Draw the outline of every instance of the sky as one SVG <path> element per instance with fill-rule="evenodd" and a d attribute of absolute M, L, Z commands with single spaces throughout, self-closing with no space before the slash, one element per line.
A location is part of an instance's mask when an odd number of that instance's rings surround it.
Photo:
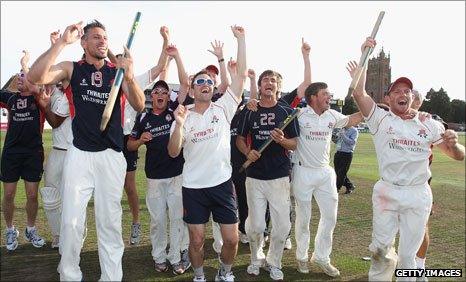
<path fill-rule="evenodd" d="M 377 46 L 372 55 L 378 54 L 381 48 L 391 56 L 392 80 L 400 76 L 408 76 L 420 92 L 425 93 L 431 88 L 437 90 L 442 86 L 451 98 L 465 100 L 465 2 L 428 1 L 398 2 L 303 2 L 278 1 L 248 2 L 244 1 L 214 2 L 191 1 L 187 2 L 133 2 L 117 1 L 33 2 L 1 1 L 1 84 L 5 84 L 9 77 L 20 69 L 19 61 L 24 48 L 31 53 L 31 63 L 49 48 L 49 33 L 59 29 L 62 33 L 68 25 L 82 21 L 86 24 L 96 18 L 106 25 L 109 42 L 109 47 L 117 53 L 121 52 L 126 41 L 136 12 L 140 11 L 142 16 L 133 44 L 132 51 L 136 75 L 155 65 L 161 50 L 162 39 L 159 33 L 160 25 L 169 26 L 171 41 L 178 47 L 187 72 L 192 74 L 209 64 L 217 64 L 216 57 L 206 50 L 211 49 L 210 42 L 216 39 L 225 42 L 224 51 L 225 58 L 236 57 L 236 41 L 229 27 L 235 24 L 243 26 L 246 30 L 247 64 L 259 74 L 266 69 L 276 70 L 284 76 L 283 91 L 291 91 L 303 81 L 303 63 L 300 49 L 302 36 L 311 46 L 312 81 L 325 81 L 336 98 L 344 98 L 351 82 L 345 67 L 349 60 L 359 61 L 361 44 L 371 32 L 380 11 L 386 12 L 376 38 Z M 64 49 L 56 61 L 78 60 L 83 53 L 78 41 Z M 172 66 L 167 79 L 169 83 L 178 83 L 176 67 Z"/>

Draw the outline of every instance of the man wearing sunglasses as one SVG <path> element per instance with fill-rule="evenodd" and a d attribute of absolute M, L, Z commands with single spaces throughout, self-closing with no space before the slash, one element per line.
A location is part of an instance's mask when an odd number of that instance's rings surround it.
<path fill-rule="evenodd" d="M 17 183 L 20 178 L 24 179 L 27 200 L 26 202 L 27 224 L 25 235 L 26 239 L 32 243 L 35 248 L 42 248 L 45 244 L 45 240 L 39 236 L 38 232 L 35 225 L 38 207 L 38 186 L 42 176 L 43 168 L 44 152 L 42 142 L 42 133 L 44 122 L 44 117 L 43 112 L 36 101 L 34 95 L 40 92 L 39 87 L 30 83 L 27 78 L 27 74 L 22 70 L 18 75 L 17 86 L 18 92 L 10 92 L 5 90 L 1 90 L 0 95 L 0 107 L 8 109 L 9 114 L 8 121 L 8 127 L 1 158 L 1 169 L 0 178 L 4 185 L 3 212 L 7 228 L 6 233 L 6 247 L 8 251 L 13 251 L 17 248 L 19 231 L 13 226 L 14 198 L 16 193 Z"/>
<path fill-rule="evenodd" d="M 385 100 L 389 106 L 388 112 L 378 107 L 370 96 L 365 91 L 367 65 L 354 92 L 354 98 L 368 125 L 373 137 L 378 163 L 380 179 L 374 186 L 372 198 L 373 210 L 373 224 L 372 241 L 368 248 L 372 253 L 371 265 L 369 271 L 369 280 L 387 281 L 392 279 L 395 268 L 404 269 L 416 269 L 415 257 L 425 235 L 425 229 L 432 206 L 432 193 L 428 181 L 431 175 L 429 164 L 429 157 L 432 151 L 430 145 L 435 145 L 444 153 L 452 159 L 463 161 L 465 156 L 465 147 L 458 143 L 458 136 L 455 131 L 444 128 L 440 122 L 432 119 L 420 120 L 418 112 L 411 108 L 413 100 L 413 84 L 411 80 L 405 77 L 398 78 L 389 88 Z M 361 49 L 375 47 L 375 40 L 367 38 Z M 400 233 L 399 239 L 398 256 L 394 248 L 395 239 L 398 232 Z"/>
<path fill-rule="evenodd" d="M 240 102 L 246 76 L 246 53 L 244 29 L 238 26 L 232 26 L 232 31 L 238 42 L 237 64 L 230 61 L 231 66 L 235 69 L 231 85 L 223 96 L 214 103 L 210 101 L 213 94 L 214 82 L 204 70 L 194 76 L 191 86 L 194 94 L 194 106 L 190 107 L 179 106 L 175 112 L 176 121 L 172 126 L 168 150 L 171 157 L 179 156 L 182 148 L 185 161 L 183 169 L 183 186 L 182 190 L 183 198 L 184 220 L 188 225 L 190 241 L 189 252 L 194 271 L 194 281 L 206 281 L 203 269 L 204 251 L 205 225 L 208 221 L 212 212 L 213 220 L 220 224 L 223 242 L 224 242 L 220 256 L 221 265 L 215 279 L 217 281 L 235 281 L 231 270 L 237 250 L 238 238 L 238 213 L 234 190 L 231 180 L 232 170 L 230 162 L 230 123 Z"/>

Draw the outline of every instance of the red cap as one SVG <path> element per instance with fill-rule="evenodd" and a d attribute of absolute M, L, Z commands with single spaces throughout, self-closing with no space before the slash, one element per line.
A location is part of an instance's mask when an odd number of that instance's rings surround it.
<path fill-rule="evenodd" d="M 218 68 L 214 65 L 208 65 L 205 69 L 206 71 L 210 71 L 215 73 L 217 76 L 219 73 L 219 72 Z"/>
<path fill-rule="evenodd" d="M 407 84 L 410 89 L 412 90 L 413 88 L 413 84 L 410 79 L 409 79 L 406 77 L 401 77 L 397 79 L 390 85 L 390 86 L 387 92 L 388 95 L 392 90 L 394 86 L 398 83 L 403 83 Z"/>

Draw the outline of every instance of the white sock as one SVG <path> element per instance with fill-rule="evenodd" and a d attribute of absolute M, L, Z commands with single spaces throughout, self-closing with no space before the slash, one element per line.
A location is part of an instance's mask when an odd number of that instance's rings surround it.
<path fill-rule="evenodd" d="M 30 232 L 36 228 L 35 226 L 29 227 L 28 225 L 26 228 L 28 233 L 29 232 Z"/>
<path fill-rule="evenodd" d="M 194 272 L 194 275 L 197 277 L 203 277 L 204 275 L 203 266 L 201 266 L 197 268 L 193 268 Z"/>
<path fill-rule="evenodd" d="M 420 258 L 416 256 L 415 259 L 417 268 L 420 269 L 424 269 L 425 267 L 425 262 L 426 258 Z"/>
<path fill-rule="evenodd" d="M 15 230 L 15 226 L 14 225 L 10 228 L 11 227 L 7 227 L 7 231 L 14 231 Z"/>

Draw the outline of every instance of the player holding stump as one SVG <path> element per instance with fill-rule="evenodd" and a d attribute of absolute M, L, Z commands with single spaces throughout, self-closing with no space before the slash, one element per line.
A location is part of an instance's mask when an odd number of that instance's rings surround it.
<path fill-rule="evenodd" d="M 124 249 L 121 221 L 122 212 L 121 201 L 126 169 L 126 162 L 122 154 L 123 144 L 123 137 L 120 102 L 116 103 L 106 131 L 100 132 L 100 122 L 112 85 L 117 69 L 115 65 L 105 60 L 108 50 L 107 38 L 105 27 L 97 20 L 82 28 L 82 22 L 68 26 L 62 35 L 52 47 L 38 58 L 31 68 L 29 80 L 35 83 L 51 84 L 62 83 L 71 106 L 70 111 L 72 117 L 73 145 L 68 151 L 65 161 L 63 175 L 63 202 L 62 221 L 60 233 L 61 239 L 60 247 L 62 255 L 59 267 L 60 279 L 78 281 L 83 279 L 79 264 L 87 205 L 92 195 L 94 195 L 94 202 L 100 266 L 101 270 L 101 281 L 118 281 L 122 279 L 122 257 Z M 125 47 L 125 55 L 118 60 L 118 66 L 125 70 L 122 89 L 132 107 L 137 111 L 142 111 L 144 107 L 144 94 L 134 79 L 132 59 L 129 50 Z M 63 48 L 79 40 L 85 53 L 85 59 L 78 62 L 67 61 L 54 65 L 56 59 Z M 120 90 L 119 99 L 124 94 Z"/>
<path fill-rule="evenodd" d="M 358 106 L 365 118 L 373 138 L 376 151 L 381 179 L 375 184 L 372 198 L 373 208 L 373 226 L 372 241 L 368 249 L 372 252 L 371 266 L 369 272 L 369 281 L 379 280 L 386 281 L 391 280 L 396 267 L 404 269 L 416 269 L 415 257 L 424 237 L 426 224 L 432 207 L 432 195 L 428 180 L 431 174 L 428 164 L 432 144 L 437 146 L 446 155 L 456 160 L 464 161 L 465 151 L 464 146 L 458 144 L 458 134 L 451 130 L 445 130 L 442 124 L 432 119 L 420 121 L 418 112 L 411 108 L 413 83 L 407 77 L 399 77 L 389 88 L 385 99 L 390 108 L 388 112 L 378 107 L 369 95 L 364 91 L 366 69 L 364 69 L 360 80 L 353 95 Z M 361 48 L 375 47 L 375 41 L 368 37 Z M 394 248 L 395 236 L 400 232 L 398 252 L 398 258 Z"/>

